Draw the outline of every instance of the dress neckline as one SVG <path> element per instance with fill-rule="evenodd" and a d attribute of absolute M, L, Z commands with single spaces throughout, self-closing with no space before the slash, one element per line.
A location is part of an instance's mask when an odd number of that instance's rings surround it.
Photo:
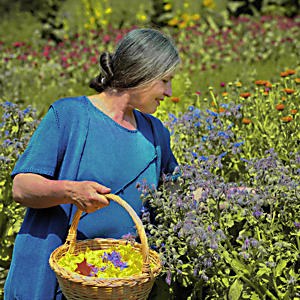
<path fill-rule="evenodd" d="M 129 132 L 136 133 L 134 132 L 138 132 L 139 128 L 138 115 L 137 111 L 134 108 L 133 111 L 137 127 L 136 129 L 129 129 L 121 125 L 115 121 L 109 116 L 100 109 L 94 105 L 90 99 L 89 100 L 88 96 L 85 95 L 83 96 L 90 105 L 95 109 L 103 116 L 109 120 L 115 125 Z"/>

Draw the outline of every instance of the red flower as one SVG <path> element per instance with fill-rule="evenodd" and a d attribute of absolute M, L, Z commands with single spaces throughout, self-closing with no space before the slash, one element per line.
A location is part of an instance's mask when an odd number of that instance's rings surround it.
<path fill-rule="evenodd" d="M 291 122 L 293 119 L 293 117 L 289 116 L 285 116 L 287 117 L 282 117 L 282 121 L 286 123 Z"/>
<path fill-rule="evenodd" d="M 249 92 L 245 93 L 241 93 L 240 96 L 246 99 L 247 98 L 252 94 Z"/>
<path fill-rule="evenodd" d="M 284 110 L 285 106 L 284 104 L 277 104 L 275 107 L 276 109 L 280 111 Z"/>
<path fill-rule="evenodd" d="M 180 98 L 178 97 L 171 97 L 171 101 L 174 103 L 178 103 L 180 100 Z"/>
<path fill-rule="evenodd" d="M 294 115 L 299 111 L 297 109 L 293 109 L 289 111 L 291 112 L 290 113 Z"/>
<path fill-rule="evenodd" d="M 264 85 L 268 82 L 265 80 L 259 80 L 254 82 L 256 83 L 254 84 L 259 85 Z"/>
<path fill-rule="evenodd" d="M 295 90 L 293 89 L 284 89 L 284 90 L 287 94 L 291 94 L 295 92 Z"/>

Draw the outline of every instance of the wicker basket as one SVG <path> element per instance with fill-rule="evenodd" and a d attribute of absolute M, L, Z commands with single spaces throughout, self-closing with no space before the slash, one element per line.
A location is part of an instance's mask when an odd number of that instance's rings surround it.
<path fill-rule="evenodd" d="M 84 250 L 88 247 L 92 250 L 104 250 L 116 245 L 126 244 L 126 240 L 110 239 L 101 239 L 99 238 L 81 241 L 76 241 L 77 226 L 82 212 L 81 210 L 77 210 L 74 216 L 65 244 L 57 248 L 52 252 L 49 260 L 49 264 L 56 274 L 60 286 L 63 293 L 68 300 L 91 299 L 134 299 L 138 300 L 147 298 L 152 288 L 155 279 L 161 271 L 161 262 L 157 253 L 149 248 L 146 235 L 141 221 L 135 212 L 126 202 L 116 195 L 110 194 L 106 194 L 105 196 L 121 205 L 129 213 L 137 228 L 141 243 L 134 243 L 133 250 L 142 253 L 143 261 L 143 266 L 142 273 L 128 277 L 118 278 L 98 278 L 85 276 L 67 270 L 58 265 L 58 260 L 68 252 L 76 254 Z M 156 266 L 151 270 L 150 267 L 150 262 Z"/>

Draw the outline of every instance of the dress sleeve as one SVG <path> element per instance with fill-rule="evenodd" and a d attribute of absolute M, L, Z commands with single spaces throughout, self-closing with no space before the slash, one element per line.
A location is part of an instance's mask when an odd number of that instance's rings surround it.
<path fill-rule="evenodd" d="M 59 141 L 60 140 L 59 133 L 59 124 L 54 111 L 53 107 L 51 106 L 46 114 L 33 134 L 26 149 L 20 157 L 15 166 L 11 174 L 12 179 L 17 173 L 36 173 L 42 175 L 46 175 L 51 177 L 55 177 L 56 170 L 58 165 Z"/>

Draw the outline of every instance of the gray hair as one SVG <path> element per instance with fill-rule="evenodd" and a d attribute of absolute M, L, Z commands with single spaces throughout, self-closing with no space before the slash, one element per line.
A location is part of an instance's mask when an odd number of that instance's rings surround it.
<path fill-rule="evenodd" d="M 101 93 L 103 91 L 107 89 L 131 89 L 143 87 L 149 85 L 155 80 L 163 77 L 174 70 L 181 62 L 179 54 L 172 39 L 156 29 L 148 28 L 135 29 L 126 34 L 117 46 L 114 53 L 104 52 L 100 55 L 99 64 L 100 62 L 100 74 L 90 82 L 90 87 Z"/>

